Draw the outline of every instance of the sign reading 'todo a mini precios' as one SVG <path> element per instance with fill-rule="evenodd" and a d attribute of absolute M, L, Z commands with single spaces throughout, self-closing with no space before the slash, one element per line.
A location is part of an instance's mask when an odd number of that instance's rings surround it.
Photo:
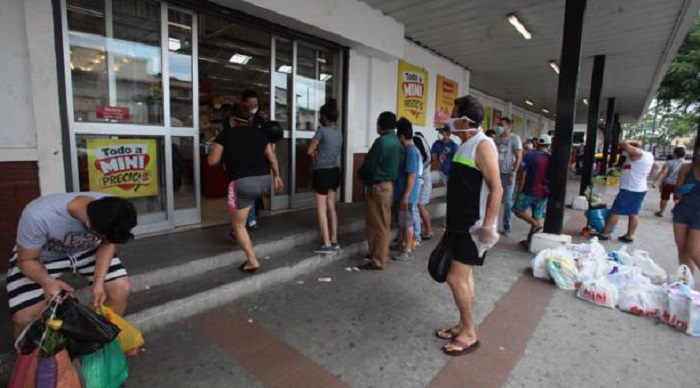
<path fill-rule="evenodd" d="M 156 143 L 155 139 L 88 139 L 87 143 L 89 186 L 91 191 L 107 193 L 122 197 L 129 197 L 152 196 L 158 195 L 158 164 Z"/>

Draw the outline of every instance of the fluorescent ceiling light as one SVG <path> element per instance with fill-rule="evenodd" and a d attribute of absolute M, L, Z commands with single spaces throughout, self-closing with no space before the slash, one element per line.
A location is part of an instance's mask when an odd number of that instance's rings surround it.
<path fill-rule="evenodd" d="M 532 106 L 534 105 L 532 101 L 526 99 L 525 102 L 526 104 Z"/>
<path fill-rule="evenodd" d="M 320 76 L 320 81 L 324 81 L 323 82 L 330 80 L 332 77 L 332 75 L 324 73 L 321 73 Z"/>
<path fill-rule="evenodd" d="M 514 27 L 524 38 L 524 39 L 529 40 L 532 38 L 532 35 L 522 23 L 515 14 L 511 14 L 509 15 L 508 16 L 508 20 Z"/>
<path fill-rule="evenodd" d="M 253 57 L 247 55 L 236 53 L 230 58 L 229 62 L 239 64 L 246 65 L 252 58 Z"/>
<path fill-rule="evenodd" d="M 585 98 L 583 98 L 583 101 L 582 101 L 584 105 L 588 105 L 589 103 L 587 99 Z"/>
<path fill-rule="evenodd" d="M 189 31 L 191 30 L 191 27 L 187 25 L 174 22 L 170 22 L 172 21 L 168 22 L 168 25 L 175 27 L 181 28 L 181 29 Z"/>
<path fill-rule="evenodd" d="M 278 72 L 290 74 L 292 73 L 292 66 L 286 65 L 281 65 L 277 70 Z"/>
<path fill-rule="evenodd" d="M 550 113 L 549 110 L 545 109 L 542 109 L 542 112 L 546 113 Z"/>
<path fill-rule="evenodd" d="M 180 40 L 176 38 L 169 38 L 168 45 L 170 51 L 179 51 L 182 45 Z"/>
<path fill-rule="evenodd" d="M 549 64 L 553 71 L 557 73 L 558 74 L 560 74 L 560 68 L 556 61 L 550 59 Z"/>

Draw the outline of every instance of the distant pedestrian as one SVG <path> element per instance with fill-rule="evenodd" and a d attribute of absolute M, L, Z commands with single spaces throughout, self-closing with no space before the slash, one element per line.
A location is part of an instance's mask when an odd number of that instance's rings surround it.
<path fill-rule="evenodd" d="M 427 140 L 421 132 L 416 132 L 413 140 L 420 153 L 423 167 L 423 173 L 419 180 L 421 185 L 416 214 L 414 214 L 414 233 L 419 241 L 432 239 L 433 235 L 431 221 L 431 217 L 426 205 L 430 203 L 432 192 L 431 167 L 432 159 L 430 146 Z"/>
<path fill-rule="evenodd" d="M 391 258 L 398 261 L 405 261 L 409 260 L 413 257 L 412 253 L 414 246 L 414 210 L 416 209 L 420 191 L 419 179 L 422 175 L 422 171 L 423 167 L 420 154 L 413 142 L 413 129 L 409 120 L 403 117 L 397 121 L 397 136 L 404 148 L 395 185 L 394 200 L 398 205 L 397 215 L 399 231 L 398 238 L 398 245 L 402 252 L 398 255 Z"/>
<path fill-rule="evenodd" d="M 661 193 L 660 210 L 654 214 L 658 217 L 663 217 L 664 213 L 672 194 L 674 195 L 674 199 L 676 199 L 675 191 L 679 173 L 682 166 L 685 162 L 685 148 L 681 147 L 678 147 L 674 149 L 671 159 L 665 161 L 663 166 L 652 186 L 655 190 L 661 183 Z"/>
<path fill-rule="evenodd" d="M 495 141 L 499 154 L 499 165 L 503 190 L 503 234 L 507 236 L 512 233 L 512 217 L 510 209 L 512 208 L 516 173 L 519 171 L 523 156 L 523 145 L 520 137 L 511 133 L 512 129 L 511 120 L 505 117 L 500 119 L 500 125 L 496 128 L 497 136 Z"/>
<path fill-rule="evenodd" d="M 610 241 L 612 231 L 617 224 L 620 216 L 629 216 L 628 232 L 617 240 L 626 243 L 632 243 L 634 234 L 639 224 L 639 217 L 644 199 L 647 193 L 647 178 L 651 172 L 654 161 L 653 155 L 641 148 L 641 142 L 620 140 L 620 147 L 622 154 L 626 159 L 623 165 L 619 180 L 620 184 L 620 191 L 613 204 L 610 215 L 606 223 L 605 230 L 598 238 L 602 241 Z"/>
<path fill-rule="evenodd" d="M 224 160 L 226 170 L 230 177 L 227 197 L 231 223 L 234 237 L 247 256 L 247 261 L 240 266 L 240 270 L 249 273 L 254 273 L 259 269 L 260 265 L 253 250 L 253 246 L 246 228 L 246 222 L 248 214 L 255 200 L 260 197 L 269 189 L 271 181 L 270 172 L 272 170 L 275 191 L 279 193 L 284 187 L 279 171 L 278 161 L 270 143 L 263 132 L 250 126 L 250 112 L 243 104 L 235 104 L 232 109 L 231 126 L 218 135 L 208 156 L 208 165 L 213 166 Z"/>
<path fill-rule="evenodd" d="M 692 163 L 683 165 L 679 173 L 676 192 L 680 199 L 672 211 L 673 215 L 675 241 L 678 249 L 678 256 L 680 264 L 686 264 L 693 272 L 696 266 L 700 268 L 700 146 L 695 147 Z"/>
<path fill-rule="evenodd" d="M 329 254 L 339 249 L 338 238 L 338 219 L 335 204 L 337 191 L 341 184 L 340 155 L 342 150 L 343 138 L 342 133 L 337 126 L 337 121 L 339 117 L 339 112 L 335 98 L 330 100 L 320 108 L 320 121 L 321 127 L 317 130 L 315 135 L 308 147 L 307 152 L 314 159 L 313 163 L 312 184 L 315 194 L 317 214 L 322 241 L 322 245 L 314 249 L 314 253 Z"/>
<path fill-rule="evenodd" d="M 520 181 L 519 192 L 512 210 L 517 217 L 527 222 L 530 226 L 530 231 L 526 242 L 528 245 L 532 235 L 542 230 L 542 226 L 541 221 L 545 218 L 549 191 L 549 185 L 548 176 L 550 157 L 549 151 L 551 144 L 551 136 L 544 134 L 538 139 L 538 148 L 530 152 L 525 156 L 520 173 Z M 532 214 L 526 214 L 529 208 Z"/>
<path fill-rule="evenodd" d="M 437 179 L 433 179 L 433 183 L 440 183 L 444 185 L 447 183 L 450 172 L 453 157 L 458 147 L 457 143 L 451 139 L 450 129 L 446 127 L 438 129 L 438 131 L 440 138 L 434 142 L 431 150 L 433 159 L 439 161 L 439 169 L 437 173 Z"/>
<path fill-rule="evenodd" d="M 480 347 L 473 318 L 472 300 L 474 296 L 473 266 L 483 266 L 485 255 L 480 255 L 476 244 L 469 231 L 479 220 L 482 225 L 476 232 L 479 242 L 489 245 L 495 243 L 498 236 L 496 228 L 502 192 L 498 162 L 498 153 L 494 142 L 483 133 L 479 126 L 483 119 L 483 107 L 474 97 L 467 96 L 456 99 L 450 124 L 452 131 L 463 141 L 455 156 L 447 187 L 447 202 L 446 237 L 451 235 L 449 251 L 453 253 L 453 258 L 447 277 L 447 282 L 452 292 L 460 317 L 458 324 L 449 328 L 437 330 L 436 334 L 439 338 L 450 340 L 442 348 L 447 355 L 457 356 L 470 353 Z"/>
<path fill-rule="evenodd" d="M 377 123 L 377 130 L 379 134 L 379 138 L 375 140 L 358 172 L 360 179 L 365 183 L 366 219 L 366 233 L 368 244 L 370 262 L 359 268 L 367 270 L 382 270 L 389 259 L 391 208 L 393 196 L 393 182 L 397 179 L 402 146 L 394 132 L 397 120 L 395 114 L 390 112 L 384 112 L 379 115 Z"/>

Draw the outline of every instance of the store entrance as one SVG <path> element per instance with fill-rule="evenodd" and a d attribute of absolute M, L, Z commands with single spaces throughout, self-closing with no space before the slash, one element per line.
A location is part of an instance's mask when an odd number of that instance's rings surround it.
<path fill-rule="evenodd" d="M 273 35 L 261 29 L 214 16 L 199 15 L 199 103 L 201 154 L 202 224 L 217 224 L 229 221 L 224 200 L 228 179 L 221 166 L 209 167 L 206 162 L 207 146 L 221 129 L 225 114 L 223 107 L 239 102 L 244 91 L 249 90 L 255 91 L 260 97 L 260 108 L 268 118 L 279 122 L 285 130 L 284 137 L 275 147 L 285 185 L 283 192 L 266 196 L 261 203 L 263 211 L 308 207 L 314 205 L 311 190 L 311 173 L 312 159 L 307 154 L 306 150 L 318 126 L 319 110 L 328 98 L 340 96 L 340 50 L 322 47 L 308 42 Z"/>

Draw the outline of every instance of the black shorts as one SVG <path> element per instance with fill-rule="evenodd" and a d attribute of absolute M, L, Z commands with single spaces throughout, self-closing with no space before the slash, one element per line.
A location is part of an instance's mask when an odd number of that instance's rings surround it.
<path fill-rule="evenodd" d="M 314 190 L 317 194 L 323 195 L 327 195 L 330 190 L 337 190 L 340 186 L 341 177 L 340 168 L 336 167 L 336 168 L 319 169 L 313 170 L 312 177 L 312 183 Z"/>
<path fill-rule="evenodd" d="M 480 257 L 479 257 L 477 248 L 471 237 L 471 235 L 467 233 L 465 234 L 459 233 L 452 240 L 452 244 L 453 260 L 457 261 L 461 263 L 473 266 L 483 266 L 484 261 L 487 253 Z"/>

